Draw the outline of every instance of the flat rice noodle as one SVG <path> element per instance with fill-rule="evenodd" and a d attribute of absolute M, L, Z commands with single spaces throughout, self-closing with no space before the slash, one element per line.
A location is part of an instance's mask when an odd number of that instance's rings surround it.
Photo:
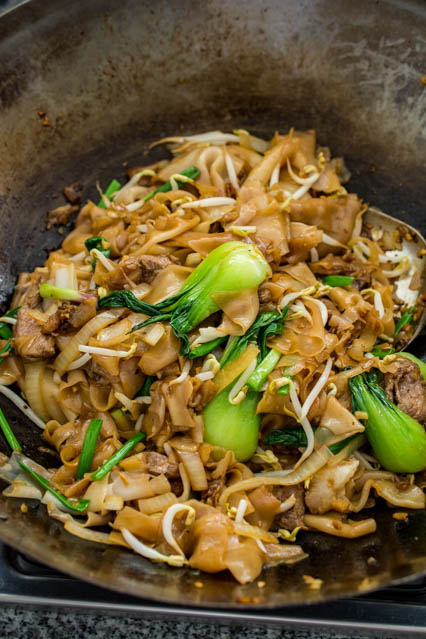
<path fill-rule="evenodd" d="M 78 415 L 81 411 L 83 403 L 89 404 L 90 400 L 89 395 L 89 385 L 85 373 L 79 369 L 68 372 L 66 381 L 62 382 L 59 388 L 58 397 L 58 402 L 63 413 L 67 409 Z"/>
<path fill-rule="evenodd" d="M 226 150 L 234 162 L 238 160 L 242 163 L 245 170 L 249 171 L 257 165 L 262 159 L 262 155 L 250 149 L 244 147 L 238 144 L 231 144 L 226 146 Z M 236 171 L 236 172 L 238 176 L 238 172 Z"/>
<path fill-rule="evenodd" d="M 124 395 L 130 398 L 133 398 L 142 386 L 144 378 L 143 374 L 138 370 L 139 358 L 137 357 L 132 357 L 127 359 L 121 359 L 119 365 L 119 376 Z"/>
<path fill-rule="evenodd" d="M 356 458 L 353 457 L 333 466 L 327 465 L 314 474 L 305 495 L 305 503 L 311 513 L 316 514 L 322 514 L 328 511 L 333 510 L 340 512 L 348 512 L 350 509 L 350 502 L 345 493 L 344 489 L 346 485 L 353 477 L 357 471 L 360 463 Z"/>
<path fill-rule="evenodd" d="M 108 487 L 108 482 L 109 478 L 108 474 L 102 479 L 91 483 L 84 494 L 83 498 L 91 501 L 88 507 L 88 511 L 93 512 L 100 512 L 104 510 L 104 501 L 107 495 Z"/>
<path fill-rule="evenodd" d="M 232 532 L 232 522 L 228 517 L 217 511 L 203 515 L 195 521 L 192 527 L 192 550 L 189 562 L 191 567 L 210 573 L 218 572 L 227 568 L 225 561 L 225 555 L 228 541 L 228 537 Z"/>
<path fill-rule="evenodd" d="M 328 396 L 325 410 L 321 417 L 320 426 L 326 428 L 334 434 L 339 436 L 341 435 L 358 432 L 364 432 L 365 428 L 352 414 L 349 410 L 348 410 L 337 400 L 335 396 Z"/>
<path fill-rule="evenodd" d="M 207 233 L 194 231 L 190 231 L 180 235 L 173 240 L 173 243 L 178 246 L 185 246 L 200 254 L 204 258 L 213 250 L 224 243 L 236 240 L 235 235 L 229 232 L 215 233 Z"/>
<path fill-rule="evenodd" d="M 305 515 L 305 524 L 309 527 L 334 536 L 346 538 L 355 538 L 375 532 L 377 526 L 375 520 L 371 518 L 359 521 L 343 521 L 337 514 L 331 513 L 327 515 Z"/>
<path fill-rule="evenodd" d="M 269 200 L 264 187 L 259 181 L 254 181 L 249 184 L 246 181 L 241 187 L 237 195 L 236 214 L 230 225 L 249 225 L 258 212 L 259 211 L 264 209 L 269 205 Z"/>
<path fill-rule="evenodd" d="M 346 389 L 349 378 L 353 377 L 373 368 L 378 368 L 384 373 L 388 372 L 395 373 L 397 369 L 397 364 L 394 362 L 386 364 L 376 356 L 358 363 L 350 369 L 342 371 L 336 374 L 331 373 L 328 381 L 335 384 L 337 388 L 337 396 L 341 395 Z"/>
<path fill-rule="evenodd" d="M 259 163 L 251 170 L 244 183 L 245 187 L 259 182 L 264 186 L 268 184 L 272 174 L 277 164 L 282 165 L 288 159 L 294 156 L 300 147 L 299 141 L 289 136 L 279 137 L 277 143 L 272 148 L 267 151 Z"/>
<path fill-rule="evenodd" d="M 301 131 L 293 132 L 292 139 L 298 143 L 298 146 L 291 162 L 293 166 L 300 170 L 309 165 L 317 166 L 317 161 L 315 156 L 316 142 L 316 132 L 313 130 L 309 130 L 305 131 Z"/>
<path fill-rule="evenodd" d="M 259 352 L 259 348 L 253 344 L 249 344 L 249 346 L 236 358 L 224 366 L 218 373 L 214 379 L 215 384 L 217 384 L 217 394 L 227 386 L 243 372 L 257 356 Z"/>
<path fill-rule="evenodd" d="M 219 196 L 225 195 L 225 180 L 228 176 L 226 166 L 223 148 L 216 146 L 211 146 L 201 150 L 200 154 L 197 161 L 197 167 L 200 171 L 200 175 L 197 181 L 201 184 L 210 185 L 216 187 L 216 194 Z"/>
<path fill-rule="evenodd" d="M 120 357 L 111 356 L 109 355 L 91 354 L 93 361 L 97 363 L 101 367 L 108 373 L 109 377 L 117 377 L 118 379 L 119 373 Z M 94 340 L 89 340 L 89 346 L 99 346 L 99 343 Z M 119 348 L 115 350 L 120 350 Z"/>
<path fill-rule="evenodd" d="M 380 284 L 374 283 L 373 287 L 380 293 L 385 311 L 384 315 L 381 319 L 384 325 L 383 332 L 391 338 L 394 334 L 395 330 L 394 313 L 394 305 L 393 301 L 392 292 L 393 287 L 391 285 L 381 286 Z"/>
<path fill-rule="evenodd" d="M 222 323 L 217 329 L 225 334 L 235 336 L 243 336 L 256 318 L 259 310 L 259 300 L 257 292 L 257 287 L 240 291 L 225 291 L 212 293 L 210 297 L 225 314 Z"/>
<path fill-rule="evenodd" d="M 151 253 L 154 247 L 158 244 L 171 239 L 192 228 L 198 225 L 201 219 L 196 215 L 189 217 L 182 217 L 175 214 L 170 214 L 167 219 L 167 228 L 160 230 L 157 229 L 149 230 L 145 237 L 145 242 L 142 246 L 132 253 L 133 256 L 145 255 Z"/>
<path fill-rule="evenodd" d="M 167 382 L 163 383 L 161 387 L 166 401 L 172 423 L 176 431 L 184 431 L 196 427 L 192 410 L 187 408 L 193 391 L 193 387 L 189 375 L 183 382 L 171 385 Z"/>
<path fill-rule="evenodd" d="M 327 162 L 324 166 L 321 174 L 319 178 L 312 187 L 313 191 L 318 192 L 329 194 L 337 192 L 341 190 L 341 184 L 338 176 L 335 169 L 331 163 Z"/>
<path fill-rule="evenodd" d="M 277 565 L 282 563 L 290 565 L 308 557 L 308 556 L 303 550 L 301 546 L 292 544 L 264 544 L 267 552 L 267 558 L 265 564 L 268 567 Z"/>
<path fill-rule="evenodd" d="M 115 397 L 114 388 L 109 384 L 105 384 L 89 383 L 89 397 L 90 405 L 98 411 L 103 412 L 107 412 L 116 405 L 117 401 Z"/>
<path fill-rule="evenodd" d="M 125 501 L 150 498 L 155 496 L 155 492 L 150 484 L 150 475 L 146 473 L 115 471 L 112 476 L 111 491 L 113 495 L 122 497 Z"/>
<path fill-rule="evenodd" d="M 125 506 L 117 515 L 114 521 L 111 525 L 115 530 L 119 530 L 125 528 L 145 542 L 152 544 L 158 543 L 161 538 L 161 519 L 157 518 L 151 517 L 129 506 Z"/>
<path fill-rule="evenodd" d="M 178 265 L 170 265 L 160 271 L 156 276 L 152 282 L 152 289 L 144 299 L 147 303 L 154 304 L 162 300 L 175 295 L 179 292 L 184 282 L 192 272 L 191 268 Z"/>
<path fill-rule="evenodd" d="M 102 228 L 100 235 L 105 238 L 110 245 L 110 250 L 111 258 L 116 258 L 121 256 L 121 250 L 117 244 L 117 240 L 124 230 L 124 224 L 123 220 L 118 220 L 118 221 L 110 225 L 106 228 Z M 95 235 L 97 230 L 98 229 L 93 228 Z"/>
<path fill-rule="evenodd" d="M 169 324 L 167 324 L 165 328 L 165 333 L 157 343 L 146 351 L 139 360 L 139 367 L 144 374 L 149 375 L 154 375 L 163 368 L 171 364 L 178 359 L 180 347 L 180 343 L 178 339 L 174 334 Z"/>
<path fill-rule="evenodd" d="M 366 325 L 362 330 L 360 336 L 354 340 L 351 346 L 347 350 L 347 354 L 356 361 L 361 362 L 365 359 L 364 354 L 371 351 L 375 344 L 378 335 L 382 333 L 383 325 L 380 326 L 374 331 L 370 325 Z"/>
<path fill-rule="evenodd" d="M 65 423 L 67 420 L 58 403 L 59 391 L 59 386 L 53 380 L 54 373 L 52 369 L 48 368 L 45 371 L 41 388 L 44 404 L 49 415 L 49 418 L 56 420 L 60 423 Z"/>
<path fill-rule="evenodd" d="M 268 530 L 269 530 L 275 517 L 279 513 L 281 502 L 266 487 L 262 486 L 252 491 L 247 495 L 250 502 L 254 508 L 254 513 L 247 515 L 245 517 L 249 524 Z"/>
<path fill-rule="evenodd" d="M 312 248 L 316 248 L 322 241 L 322 231 L 316 226 L 311 226 L 298 222 L 291 222 L 290 227 L 289 248 L 290 254 L 287 259 L 288 259 L 289 263 L 304 263 L 310 259 L 310 252 Z"/>
<path fill-rule="evenodd" d="M 165 417 L 166 405 L 165 397 L 161 391 L 162 382 L 154 382 L 150 390 L 150 394 L 153 402 L 148 407 L 147 413 L 145 415 L 143 424 L 144 430 L 147 434 L 147 438 L 149 439 L 156 436 L 161 430 L 163 426 Z"/>
<path fill-rule="evenodd" d="M 255 541 L 249 538 L 244 539 L 240 541 L 236 535 L 233 535 L 228 538 L 228 545 L 223 559 L 224 563 L 233 576 L 239 583 L 243 584 L 252 582 L 261 572 L 263 564 L 263 559 L 264 555 Z"/>
<path fill-rule="evenodd" d="M 197 147 L 190 150 L 189 152 L 180 154 L 174 158 L 163 167 L 160 170 L 157 175 L 158 179 L 165 182 L 169 180 L 171 176 L 177 173 L 181 173 L 185 169 L 193 165 L 197 165 L 198 160 L 202 149 Z"/>
<path fill-rule="evenodd" d="M 268 207 L 258 212 L 256 216 L 251 220 L 250 224 L 256 227 L 256 232 L 251 236 L 255 242 L 268 258 L 278 264 L 281 262 L 281 258 L 289 252 L 289 246 L 290 228 L 288 214 L 280 212 L 278 203 L 274 200 Z"/>
<path fill-rule="evenodd" d="M 51 444 L 58 452 L 63 444 L 75 433 L 76 429 L 76 425 L 74 421 L 70 421 L 62 424 L 55 420 L 50 420 L 46 425 L 43 435 L 47 442 Z"/>
<path fill-rule="evenodd" d="M 0 383 L 6 386 L 16 382 L 24 377 L 24 367 L 21 358 L 18 357 L 11 353 L 0 363 Z"/>
<path fill-rule="evenodd" d="M 351 238 L 355 222 L 355 219 L 361 208 L 361 203 L 355 194 L 351 194 L 333 198 L 329 198 L 324 196 L 297 201 L 292 201 L 290 205 L 290 217 L 293 222 L 302 222 L 309 225 L 316 226 L 341 243 L 346 244 Z M 326 246 L 325 253 L 334 252 L 333 247 Z"/>
<path fill-rule="evenodd" d="M 93 236 L 90 223 L 88 223 L 81 227 L 78 226 L 68 234 L 66 236 L 63 241 L 62 246 L 63 250 L 73 255 L 82 252 L 85 248 L 85 241 Z"/>
<path fill-rule="evenodd" d="M 366 507 L 367 503 L 371 496 L 371 490 L 375 490 L 378 496 L 386 500 L 389 505 L 403 508 L 422 509 L 426 508 L 426 496 L 422 489 L 414 484 L 403 484 L 391 479 L 376 479 L 372 478 L 365 482 L 359 495 L 352 499 L 350 510 L 354 512 L 359 512 Z"/>
<path fill-rule="evenodd" d="M 262 394 L 262 395 L 257 407 L 256 412 L 259 414 L 267 414 L 284 415 L 296 418 L 293 405 L 292 404 L 289 395 L 281 395 L 277 393 L 271 393 L 267 391 Z"/>
<path fill-rule="evenodd" d="M 323 325 L 319 307 L 313 301 L 308 298 L 304 298 L 304 303 L 310 313 L 312 320 L 312 324 L 305 318 L 288 321 L 281 336 L 275 337 L 267 343 L 273 348 L 284 354 L 295 353 L 305 357 L 312 357 L 321 352 L 324 347 L 325 341 L 325 330 Z"/>
<path fill-rule="evenodd" d="M 299 283 L 299 287 L 294 287 L 295 291 L 304 289 L 304 288 L 315 285 L 318 282 L 307 264 L 302 262 L 296 264 L 288 266 L 281 269 L 281 273 L 285 274 L 290 277 L 293 282 L 295 281 Z M 281 277 L 281 274 L 278 276 Z"/>

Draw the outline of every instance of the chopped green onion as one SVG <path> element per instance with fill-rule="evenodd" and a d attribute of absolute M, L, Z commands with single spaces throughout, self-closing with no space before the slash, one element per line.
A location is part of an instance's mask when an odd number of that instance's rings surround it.
<path fill-rule="evenodd" d="M 382 358 L 386 357 L 388 355 L 392 354 L 396 352 L 396 348 L 386 348 L 384 349 L 378 346 L 375 346 L 371 351 L 372 355 Z"/>
<path fill-rule="evenodd" d="M 282 356 L 280 352 L 274 349 L 271 349 L 258 365 L 247 381 L 247 385 L 255 391 L 260 391 L 261 388 L 269 375 L 275 368 Z"/>
<path fill-rule="evenodd" d="M 107 188 L 104 192 L 104 194 L 108 199 L 117 191 L 121 188 L 121 184 L 115 179 L 113 179 L 110 183 Z M 98 207 L 106 209 L 106 206 L 102 198 L 101 199 L 98 203 Z"/>
<path fill-rule="evenodd" d="M 150 392 L 150 388 L 156 379 L 156 376 L 153 376 L 147 375 L 141 388 L 136 395 L 136 397 L 145 397 L 149 396 Z"/>
<path fill-rule="evenodd" d="M 11 327 L 8 323 L 0 321 L 0 339 L 4 339 L 7 340 L 11 338 L 13 332 Z M 12 318 L 16 316 L 21 306 L 19 306 L 5 313 L 2 317 L 12 317 Z"/>
<path fill-rule="evenodd" d="M 215 339 L 200 345 L 191 350 L 190 351 L 188 357 L 192 359 L 203 356 L 211 352 L 215 348 L 221 344 L 228 339 L 228 335 L 223 337 L 219 337 Z"/>
<path fill-rule="evenodd" d="M 117 451 L 107 460 L 104 463 L 101 467 L 91 474 L 91 479 L 94 481 L 98 481 L 102 479 L 120 462 L 135 445 L 143 439 L 147 435 L 144 433 L 138 433 L 130 439 Z"/>
<path fill-rule="evenodd" d="M 322 278 L 323 284 L 333 287 L 340 287 L 349 286 L 356 278 L 351 276 L 337 275 L 330 275 Z"/>
<path fill-rule="evenodd" d="M 289 394 L 290 384 L 288 383 L 279 388 L 277 392 L 278 395 L 287 395 Z M 288 377 L 290 377 L 289 375 Z"/>
<path fill-rule="evenodd" d="M 80 455 L 76 477 L 78 480 L 83 478 L 84 474 L 89 472 L 91 467 L 92 462 L 98 438 L 102 425 L 102 419 L 92 419 L 87 430 Z"/>
<path fill-rule="evenodd" d="M 5 345 L 0 349 L 0 364 L 4 359 L 5 358 L 1 356 L 2 355 L 10 352 L 13 348 L 12 344 L 11 339 L 8 339 Z"/>
<path fill-rule="evenodd" d="M 200 172 L 198 168 L 194 166 L 190 166 L 190 167 L 181 171 L 180 170 L 180 174 L 193 180 L 194 180 L 200 176 Z M 144 199 L 145 202 L 152 198 L 156 194 L 160 192 L 167 192 L 173 189 L 170 181 L 168 181 L 160 187 L 155 190 L 147 195 Z M 178 189 L 182 187 L 184 183 L 176 179 L 176 184 L 178 185 Z"/>
<path fill-rule="evenodd" d="M 90 500 L 83 499 L 71 501 L 51 486 L 50 482 L 41 475 L 31 469 L 18 459 L 18 463 L 23 470 L 24 470 L 44 488 L 49 492 L 63 505 L 70 510 L 80 513 L 83 513 L 88 507 L 90 503 Z"/>
<path fill-rule="evenodd" d="M 60 287 L 50 284 L 43 282 L 40 287 L 40 291 L 39 292 L 41 297 L 49 299 L 54 299 L 66 301 L 82 301 L 91 296 L 83 294 L 76 290 Z"/>
<path fill-rule="evenodd" d="M 21 451 L 22 448 L 15 436 L 9 424 L 6 419 L 4 413 L 0 408 L 0 427 L 11 449 L 15 451 Z"/>
<path fill-rule="evenodd" d="M 415 306 L 407 308 L 407 309 L 402 315 L 400 319 L 398 321 L 395 328 L 394 337 L 396 337 L 404 326 L 408 324 L 412 324 L 413 323 L 414 315 L 416 308 Z"/>

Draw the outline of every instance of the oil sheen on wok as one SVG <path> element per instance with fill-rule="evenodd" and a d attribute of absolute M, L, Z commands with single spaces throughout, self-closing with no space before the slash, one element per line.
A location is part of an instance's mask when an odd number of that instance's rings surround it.
<path fill-rule="evenodd" d="M 130 169 L 126 184 L 113 180 L 98 202 L 81 203 L 78 184 L 64 189 L 69 203 L 49 213 L 49 224 L 66 223 L 69 215 L 78 211 L 74 227 L 41 267 L 19 276 L 9 311 L 0 321 L 0 390 L 43 430 L 42 437 L 58 454 L 48 469 L 25 456 L 25 441 L 18 442 L 2 412 L 0 426 L 12 452 L 0 458 L 0 476 L 8 482 L 4 495 L 39 500 L 69 533 L 100 543 L 121 545 L 152 560 L 213 573 L 227 570 L 242 584 L 256 579 L 267 566 L 302 561 L 307 557 L 298 541 L 298 531 L 314 530 L 348 539 L 370 534 L 377 528 L 370 508 L 383 499 L 403 517 L 409 509 L 425 509 L 426 423 L 425 364 L 400 350 L 410 341 L 424 306 L 422 287 L 423 256 L 411 259 L 403 248 L 409 232 L 402 222 L 394 233 L 362 221 L 369 206 L 345 188 L 349 175 L 342 158 L 333 158 L 328 147 L 318 147 L 314 131 L 278 133 L 268 142 L 240 129 L 229 134 L 218 131 L 161 140 L 172 150 L 172 159 Z"/>

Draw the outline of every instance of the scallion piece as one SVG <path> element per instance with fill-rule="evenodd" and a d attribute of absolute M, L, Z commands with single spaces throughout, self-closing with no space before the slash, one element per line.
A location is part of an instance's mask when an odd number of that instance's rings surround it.
<path fill-rule="evenodd" d="M 330 275 L 326 276 L 322 279 L 323 284 L 333 287 L 341 287 L 348 286 L 356 279 L 352 276 L 336 275 Z"/>
<path fill-rule="evenodd" d="M 13 332 L 11 327 L 8 323 L 0 321 L 0 339 L 4 339 L 7 340 L 11 338 Z M 17 314 L 21 306 L 19 306 L 5 313 L 2 317 L 9 317 L 14 318 Z"/>
<path fill-rule="evenodd" d="M 247 380 L 247 385 L 255 391 L 260 391 L 261 388 L 269 375 L 275 368 L 281 358 L 282 354 L 278 351 L 274 349 L 271 349 Z"/>
<path fill-rule="evenodd" d="M 94 481 L 98 481 L 102 479 L 120 462 L 135 445 L 143 439 L 147 435 L 144 433 L 138 433 L 130 439 L 117 451 L 107 460 L 105 461 L 103 465 L 91 474 L 91 479 Z"/>
<path fill-rule="evenodd" d="M 278 389 L 277 394 L 280 395 L 287 395 L 289 394 L 290 384 L 285 384 Z"/>
<path fill-rule="evenodd" d="M 395 328 L 394 337 L 396 337 L 405 325 L 413 323 L 414 315 L 416 308 L 415 306 L 407 308 L 407 309 L 402 315 L 400 319 L 398 321 Z"/>
<path fill-rule="evenodd" d="M 150 392 L 150 388 L 153 383 L 156 379 L 156 376 L 153 376 L 147 375 L 141 388 L 136 395 L 138 397 L 145 397 L 149 396 Z"/>
<path fill-rule="evenodd" d="M 173 189 L 170 180 L 163 184 L 163 185 L 147 195 L 144 199 L 145 202 L 152 198 L 156 194 L 160 192 L 167 192 Z M 180 174 L 193 180 L 200 176 L 200 172 L 198 168 L 194 166 L 190 166 L 190 167 L 186 169 L 181 171 Z M 175 181 L 180 189 L 184 183 L 178 180 Z"/>
<path fill-rule="evenodd" d="M 27 466 L 22 461 L 18 459 L 18 463 L 23 470 L 24 470 L 44 488 L 49 492 L 63 505 L 70 510 L 75 512 L 82 513 L 87 509 L 90 503 L 90 500 L 83 499 L 77 500 L 70 500 L 68 499 L 58 491 L 52 487 L 49 481 L 39 474 Z"/>
<path fill-rule="evenodd" d="M 109 200 L 111 195 L 112 195 L 121 188 L 121 184 L 115 179 L 113 179 L 110 183 L 105 191 L 104 190 L 104 194 Z M 98 203 L 98 207 L 106 209 L 106 206 L 102 198 Z"/>
<path fill-rule="evenodd" d="M 375 347 L 371 350 L 372 355 L 382 358 L 386 357 L 388 355 L 392 354 L 396 352 L 396 348 L 388 348 L 384 349 L 379 346 Z"/>
<path fill-rule="evenodd" d="M 11 351 L 13 347 L 12 344 L 11 339 L 8 339 L 5 345 L 1 348 L 0 353 L 0 364 L 4 359 L 5 358 L 1 356 L 4 355 L 5 355 Z"/>
<path fill-rule="evenodd" d="M 21 451 L 22 448 L 15 436 L 2 410 L 0 408 L 0 427 L 11 449 L 15 451 Z"/>
<path fill-rule="evenodd" d="M 215 348 L 221 344 L 228 339 L 228 335 L 223 337 L 219 337 L 215 339 L 200 345 L 191 350 L 190 351 L 188 357 L 192 359 L 204 356 L 209 353 Z"/>
<path fill-rule="evenodd" d="M 74 301 L 81 302 L 86 299 L 92 296 L 83 294 L 76 290 L 57 286 L 50 284 L 46 282 L 42 282 L 39 292 L 41 297 L 49 299 L 54 299 L 66 301 Z"/>
<path fill-rule="evenodd" d="M 78 480 L 83 478 L 84 474 L 90 471 L 91 466 L 97 442 L 102 425 L 102 419 L 92 419 L 87 430 L 80 455 L 76 477 Z"/>

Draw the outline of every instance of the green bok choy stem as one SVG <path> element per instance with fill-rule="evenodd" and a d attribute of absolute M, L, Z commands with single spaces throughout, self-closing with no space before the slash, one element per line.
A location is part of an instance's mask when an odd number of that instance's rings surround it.
<path fill-rule="evenodd" d="M 377 458 L 386 470 L 399 473 L 415 473 L 426 469 L 426 434 L 423 426 L 407 414 L 402 411 L 388 399 L 384 391 L 377 382 L 377 376 L 375 372 L 371 371 L 349 379 L 349 387 L 352 394 L 352 411 L 365 411 L 368 415 L 365 434 Z"/>

